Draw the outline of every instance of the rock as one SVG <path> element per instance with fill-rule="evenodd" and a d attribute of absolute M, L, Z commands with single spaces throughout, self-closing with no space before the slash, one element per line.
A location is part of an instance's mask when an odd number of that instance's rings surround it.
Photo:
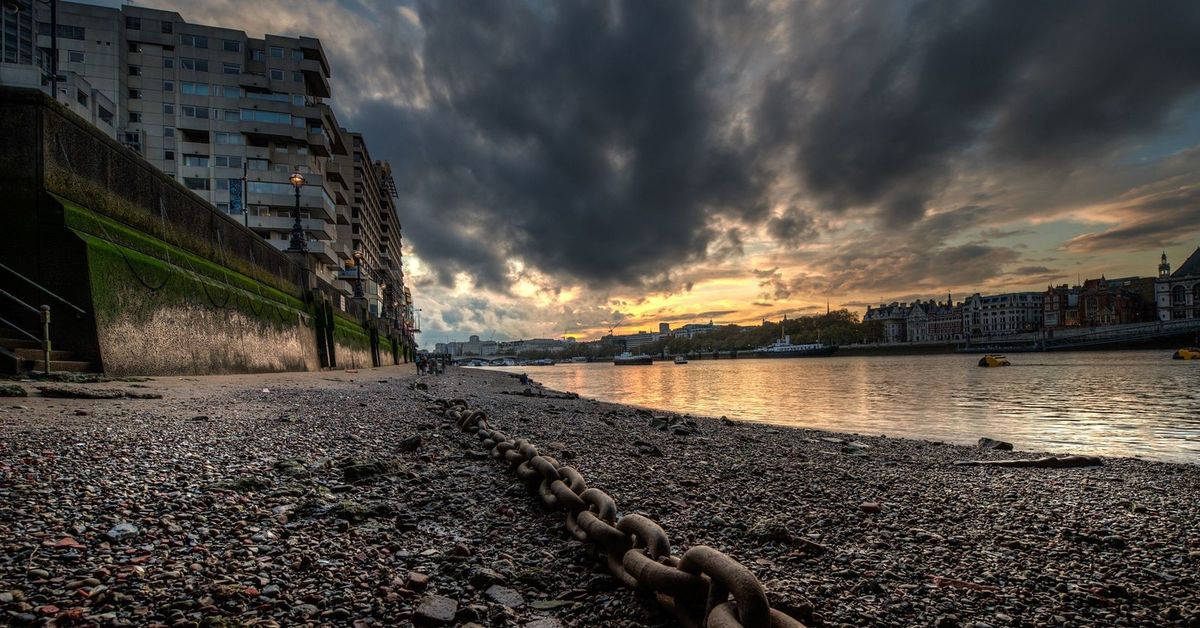
<path fill-rule="evenodd" d="M 398 450 L 406 452 L 412 452 L 417 450 L 423 443 L 423 438 L 419 435 L 413 435 L 402 440 L 397 444 Z"/>
<path fill-rule="evenodd" d="M 89 416 L 90 414 L 87 410 L 78 409 L 74 411 L 74 415 L 77 416 Z"/>
<path fill-rule="evenodd" d="M 27 577 L 31 579 L 40 580 L 50 579 L 50 573 L 43 569 L 34 569 L 29 569 L 26 573 Z"/>
<path fill-rule="evenodd" d="M 423 591 L 428 585 L 430 579 L 429 576 L 423 573 L 414 571 L 409 573 L 406 582 L 405 586 L 414 591 Z"/>
<path fill-rule="evenodd" d="M 859 507 L 863 512 L 871 514 L 878 513 L 882 511 L 882 507 L 879 503 L 875 502 L 862 502 Z"/>
<path fill-rule="evenodd" d="M 415 624 L 425 626 L 434 626 L 449 625 L 455 621 L 458 608 L 458 602 L 448 597 L 437 595 L 429 595 L 422 599 L 414 612 L 412 620 Z"/>
<path fill-rule="evenodd" d="M 483 589 L 491 585 L 502 583 L 505 581 L 505 577 L 497 571 L 487 568 L 479 568 L 472 573 L 469 580 L 470 583 L 477 588 Z"/>
<path fill-rule="evenodd" d="M 0 384 L 0 397 L 28 397 L 28 392 L 22 386 L 14 384 Z"/>
<path fill-rule="evenodd" d="M 359 523 L 371 518 L 384 518 L 393 516 L 395 512 L 394 508 L 388 503 L 380 501 L 365 501 L 343 500 L 330 507 L 328 513 L 336 518 L 353 523 Z"/>
<path fill-rule="evenodd" d="M 539 610 L 553 610 L 559 608 L 573 605 L 575 602 L 568 600 L 555 599 L 551 600 L 536 600 L 530 603 L 531 608 Z"/>
<path fill-rule="evenodd" d="M 457 556 L 464 557 L 468 557 L 474 554 L 470 547 L 462 543 L 457 543 L 452 549 L 451 554 Z"/>
<path fill-rule="evenodd" d="M 958 616 L 951 614 L 947 614 L 938 617 L 934 623 L 934 628 L 958 628 L 959 624 Z"/>
<path fill-rule="evenodd" d="M 268 479 L 257 476 L 246 476 L 238 478 L 222 480 L 209 485 L 209 489 L 240 492 L 259 491 L 267 489 L 272 486 L 272 482 Z"/>
<path fill-rule="evenodd" d="M 510 588 L 499 585 L 493 585 L 484 592 L 486 597 L 508 608 L 519 608 L 525 604 L 524 598 L 516 591 Z"/>
<path fill-rule="evenodd" d="M 303 460 L 295 459 L 284 459 L 276 462 L 274 466 L 275 471 L 285 476 L 297 478 L 307 478 L 310 474 Z"/>
<path fill-rule="evenodd" d="M 985 450 L 1004 451 L 1013 451 L 1014 448 L 1012 444 L 1004 441 L 996 440 L 987 437 L 983 437 L 978 440 L 978 447 Z"/>
<path fill-rule="evenodd" d="M 355 483 L 378 476 L 392 474 L 399 470 L 399 465 L 393 461 L 378 460 L 378 461 L 365 462 L 353 461 L 349 464 L 343 466 L 343 478 L 346 483 Z"/>
<path fill-rule="evenodd" d="M 132 524 L 125 522 L 123 522 L 110 529 L 106 534 L 107 537 L 115 541 L 118 541 L 131 536 L 136 536 L 140 532 L 138 528 Z"/>
<path fill-rule="evenodd" d="M 523 628 L 562 628 L 562 624 L 557 618 L 542 618 L 523 624 Z"/>
<path fill-rule="evenodd" d="M 669 423 L 665 418 L 656 416 L 652 418 L 649 422 L 649 426 L 653 428 L 658 430 L 665 431 L 668 429 Z"/>
<path fill-rule="evenodd" d="M 300 604 L 291 608 L 290 613 L 295 616 L 303 618 L 307 618 L 317 614 L 321 611 L 317 606 L 307 603 Z"/>

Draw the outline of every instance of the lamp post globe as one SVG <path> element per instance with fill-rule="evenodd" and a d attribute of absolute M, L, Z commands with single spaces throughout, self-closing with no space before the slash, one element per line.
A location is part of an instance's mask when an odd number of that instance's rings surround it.
<path fill-rule="evenodd" d="M 294 222 L 291 232 L 289 251 L 298 252 L 307 252 L 307 240 L 305 236 L 300 216 L 300 193 L 301 189 L 305 183 L 305 178 L 297 166 L 289 178 L 289 180 L 294 187 L 295 195 Z"/>

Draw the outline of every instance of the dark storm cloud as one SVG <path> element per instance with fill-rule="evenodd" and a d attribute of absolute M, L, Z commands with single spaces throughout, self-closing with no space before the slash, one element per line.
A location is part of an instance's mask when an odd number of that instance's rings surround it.
<path fill-rule="evenodd" d="M 754 199 L 743 159 L 719 137 L 721 112 L 705 79 L 713 51 L 694 6 L 683 2 L 570 2 L 545 4 L 430 2 L 418 7 L 424 32 L 421 79 L 430 90 L 428 107 L 397 109 L 383 102 L 363 106 L 355 121 L 369 131 L 373 144 L 387 147 L 407 214 L 401 218 L 417 252 L 448 283 L 455 271 L 466 271 L 491 288 L 503 282 L 503 259 L 517 256 L 546 273 L 599 286 L 650 280 L 672 267 L 704 258 L 708 243 L 720 237 L 728 254 L 741 253 L 740 232 L 713 233 L 707 219 L 719 210 L 753 216 Z"/>
<path fill-rule="evenodd" d="M 833 3 L 835 15 L 815 14 L 811 4 L 796 4 L 792 33 L 813 37 L 816 42 L 795 47 L 795 57 L 769 80 L 758 108 L 758 135 L 763 142 L 795 153 L 795 163 L 808 190 L 834 209 L 876 205 L 887 224 L 900 227 L 920 216 L 959 163 L 973 159 L 1036 160 L 1053 169 L 1066 169 L 1076 162 L 1095 158 L 1134 135 L 1154 130 L 1184 97 L 1195 92 L 1200 74 L 1200 4 L 1192 2 L 1140 3 L 1074 1 L 1032 2 L 999 0 L 977 2 Z"/>
<path fill-rule="evenodd" d="M 1070 252 L 1135 251 L 1172 246 L 1200 232 L 1200 187 L 1184 187 L 1134 200 L 1117 211 L 1114 220 L 1120 221 L 1114 226 L 1104 231 L 1083 234 L 1069 240 L 1063 247 Z"/>

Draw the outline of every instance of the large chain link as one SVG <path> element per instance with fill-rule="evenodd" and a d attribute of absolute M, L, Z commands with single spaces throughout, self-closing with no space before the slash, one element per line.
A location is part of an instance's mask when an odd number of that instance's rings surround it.
<path fill-rule="evenodd" d="M 477 436 L 493 458 L 507 462 L 521 480 L 535 492 L 548 508 L 566 510 L 566 529 L 578 540 L 590 543 L 605 553 L 609 570 L 618 580 L 631 588 L 649 592 L 685 626 L 701 628 L 804 628 L 802 623 L 770 606 L 763 586 L 748 569 L 724 553 L 708 546 L 693 546 L 678 557 L 672 557 L 670 542 L 664 530 L 653 520 L 637 514 L 619 516 L 615 501 L 605 492 L 589 486 L 577 470 L 539 452 L 534 445 L 523 439 L 513 438 L 491 426 L 484 411 L 470 409 L 464 399 L 435 400 L 432 411 L 453 421 L 460 430 Z"/>

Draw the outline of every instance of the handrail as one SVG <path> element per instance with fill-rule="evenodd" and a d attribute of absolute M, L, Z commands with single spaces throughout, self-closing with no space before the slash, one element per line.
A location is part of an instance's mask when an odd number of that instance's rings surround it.
<path fill-rule="evenodd" d="M 80 314 L 86 314 L 87 312 L 41 285 L 0 262 L 0 268 L 20 278 L 46 294 L 56 299 L 74 310 Z"/>
<path fill-rule="evenodd" d="M 8 320 L 0 317 L 0 322 L 6 325 L 15 331 L 19 332 L 32 340 L 36 342 L 41 342 L 41 339 L 40 339 Z"/>
<path fill-rule="evenodd" d="M 0 295 L 7 297 L 19 305 L 25 308 L 31 312 L 35 314 L 40 314 L 40 311 L 26 303 L 22 300 L 7 292 L 0 288 Z"/>

